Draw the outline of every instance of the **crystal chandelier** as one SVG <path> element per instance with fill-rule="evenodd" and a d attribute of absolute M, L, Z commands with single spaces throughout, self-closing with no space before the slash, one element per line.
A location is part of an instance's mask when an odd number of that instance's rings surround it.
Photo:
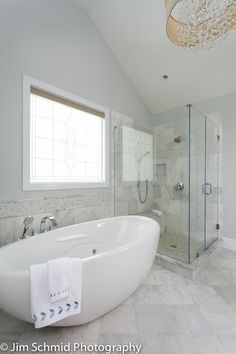
<path fill-rule="evenodd" d="M 166 31 L 169 38 L 175 44 L 185 47 L 199 49 L 211 48 L 220 39 L 225 38 L 232 29 L 236 28 L 236 0 L 165 0 L 167 21 Z"/>

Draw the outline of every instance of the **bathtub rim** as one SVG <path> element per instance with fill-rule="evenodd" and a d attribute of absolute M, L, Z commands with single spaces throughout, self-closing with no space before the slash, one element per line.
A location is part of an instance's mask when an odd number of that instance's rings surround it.
<path fill-rule="evenodd" d="M 122 252 L 127 251 L 134 245 L 138 245 L 144 242 L 149 236 L 144 234 L 143 237 L 140 237 L 125 244 L 115 247 L 108 251 L 99 254 L 93 255 L 88 256 L 90 257 L 81 258 L 82 265 L 92 262 L 97 259 L 113 256 Z M 108 221 L 114 219 L 114 218 L 119 219 L 127 218 L 129 219 L 133 218 L 147 221 L 151 224 L 153 224 L 156 228 L 157 235 L 159 243 L 160 231 L 160 226 L 158 222 L 152 219 L 145 216 L 133 215 L 126 216 L 122 216 L 112 217 L 88 221 L 67 226 L 62 227 L 51 231 L 45 232 L 50 235 L 50 233 L 59 230 L 67 229 L 73 226 L 84 225 L 95 222 Z M 12 270 L 4 271 L 0 269 L 0 278 L 13 277 L 17 277 L 19 278 L 31 275 L 30 274 L 30 266 L 33 264 L 29 264 L 29 269 L 23 270 Z M 14 247 L 20 242 L 26 242 L 28 241 L 33 242 L 34 236 L 21 240 L 17 240 L 0 248 L 0 260 L 1 258 L 1 254 L 5 252 L 8 248 Z M 44 236 L 46 235 L 36 234 L 36 237 Z M 44 262 L 36 262 L 35 264 L 46 263 Z M 76 258 L 75 256 L 70 258 Z"/>

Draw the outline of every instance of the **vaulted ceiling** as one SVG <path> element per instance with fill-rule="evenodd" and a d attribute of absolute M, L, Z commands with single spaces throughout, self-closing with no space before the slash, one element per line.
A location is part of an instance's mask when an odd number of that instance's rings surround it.
<path fill-rule="evenodd" d="M 152 113 L 154 114 L 183 105 L 197 102 L 231 92 L 236 90 L 236 30 L 224 41 L 219 42 L 213 49 L 197 52 L 178 47 L 171 43 L 168 39 L 165 32 L 165 11 L 164 0 L 72 0 L 89 16 L 108 45 L 119 63 Z M 163 73 L 169 76 L 168 82 L 162 79 Z"/>

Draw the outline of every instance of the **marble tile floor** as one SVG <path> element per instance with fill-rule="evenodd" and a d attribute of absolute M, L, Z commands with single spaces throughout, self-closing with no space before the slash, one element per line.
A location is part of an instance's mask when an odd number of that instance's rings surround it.
<path fill-rule="evenodd" d="M 72 342 L 81 342 L 89 344 L 125 344 L 131 342 L 135 344 L 142 344 L 142 354 L 236 354 L 236 253 L 219 247 L 209 258 L 207 265 L 198 277 L 193 281 L 154 265 L 146 279 L 133 295 L 124 303 L 106 315 L 84 326 L 61 328 L 48 327 L 40 330 L 35 330 L 33 326 L 15 319 L 0 311 L 0 341 L 10 344 L 16 341 L 20 344 L 31 344 L 32 342 L 52 344 Z"/>

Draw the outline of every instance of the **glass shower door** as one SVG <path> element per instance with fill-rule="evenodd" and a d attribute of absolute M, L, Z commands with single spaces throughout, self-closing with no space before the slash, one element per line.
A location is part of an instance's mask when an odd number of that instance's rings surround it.
<path fill-rule="evenodd" d="M 156 219 L 160 224 L 161 230 L 159 246 L 159 253 L 183 262 L 189 263 L 189 221 L 188 217 L 189 203 L 189 144 L 188 117 L 188 112 L 185 106 L 168 112 L 165 120 L 161 122 L 156 122 L 153 129 L 154 137 L 154 175 L 153 198 L 153 209 L 157 209 L 162 212 L 162 216 Z"/>
<path fill-rule="evenodd" d="M 189 264 L 197 258 L 205 249 L 205 197 L 203 189 L 205 184 L 205 116 L 191 105 L 190 107 L 190 124 L 189 122 L 190 130 L 189 134 L 190 142 L 189 147 L 190 159 L 190 163 L 189 167 L 190 171 L 190 201 L 189 199 L 190 218 L 189 222 L 190 246 L 189 254 L 190 260 Z"/>
<path fill-rule="evenodd" d="M 219 149 L 221 137 L 219 130 L 220 126 L 216 115 L 205 116 L 192 106 L 191 108 L 190 131 L 190 219 L 190 263 L 209 247 L 218 237 L 219 194 Z"/>
<path fill-rule="evenodd" d="M 219 229 L 218 220 L 218 196 L 219 174 L 219 146 L 221 137 L 219 133 L 219 126 L 214 118 L 206 117 L 205 120 L 206 149 L 205 155 L 206 161 L 206 177 L 204 190 L 205 194 L 205 249 L 209 246 L 217 239 L 218 235 L 218 227 Z"/>

